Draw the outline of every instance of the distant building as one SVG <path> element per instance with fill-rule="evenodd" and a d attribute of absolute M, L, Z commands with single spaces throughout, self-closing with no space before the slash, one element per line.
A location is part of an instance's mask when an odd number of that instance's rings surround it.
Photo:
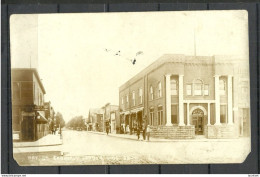
<path fill-rule="evenodd" d="M 50 101 L 48 102 L 44 102 L 45 116 L 48 120 L 49 128 L 50 131 L 55 128 L 56 124 L 55 119 L 55 112 L 52 106 L 51 107 L 51 103 Z"/>
<path fill-rule="evenodd" d="M 209 138 L 231 138 L 241 136 L 249 136 L 250 128 L 250 113 L 249 90 L 249 65 L 243 60 L 226 56 L 213 56 L 209 57 L 205 56 L 165 55 L 164 55 L 128 81 L 119 88 L 120 110 L 120 114 L 121 124 L 124 128 L 129 127 L 131 133 L 135 125 L 141 127 L 150 125 L 152 130 L 151 136 L 158 137 L 178 139 L 186 139 L 193 138 L 200 135 Z"/>
<path fill-rule="evenodd" d="M 103 132 L 104 128 L 103 129 L 104 119 L 104 109 L 100 108 L 91 108 L 89 111 L 89 115 L 88 119 L 89 121 L 88 126 L 89 124 L 89 129 L 92 131 L 96 131 Z"/>
<path fill-rule="evenodd" d="M 103 107 L 105 111 L 104 116 L 104 124 L 103 124 L 105 127 L 105 123 L 109 123 L 110 125 L 110 132 L 113 133 L 119 133 L 120 125 L 119 107 L 120 106 L 114 105 L 110 105 L 112 104 L 108 103 Z M 104 127 L 104 132 L 106 131 Z"/>
<path fill-rule="evenodd" d="M 44 99 L 45 90 L 41 81 L 38 73 L 36 69 L 13 68 L 11 71 L 12 93 L 12 122 L 13 138 L 16 140 L 29 141 L 33 141 L 38 139 L 48 134 L 49 132 L 48 120 L 45 116 Z"/>

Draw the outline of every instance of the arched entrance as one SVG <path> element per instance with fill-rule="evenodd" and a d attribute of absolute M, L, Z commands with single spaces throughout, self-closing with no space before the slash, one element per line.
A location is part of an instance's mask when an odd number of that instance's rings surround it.
<path fill-rule="evenodd" d="M 204 133 L 204 112 L 199 108 L 198 108 L 192 111 L 192 125 L 196 126 L 195 127 L 195 135 L 203 135 Z"/>

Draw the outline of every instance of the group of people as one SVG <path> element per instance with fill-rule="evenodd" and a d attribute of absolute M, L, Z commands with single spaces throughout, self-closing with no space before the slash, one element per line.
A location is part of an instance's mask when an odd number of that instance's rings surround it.
<path fill-rule="evenodd" d="M 149 125 L 146 127 L 147 126 L 137 127 L 137 131 L 136 132 L 138 140 L 140 139 L 140 134 L 142 129 L 142 131 L 143 141 L 144 139 L 145 141 L 147 136 L 147 141 L 151 140 L 150 139 L 150 134 L 151 130 Z"/>

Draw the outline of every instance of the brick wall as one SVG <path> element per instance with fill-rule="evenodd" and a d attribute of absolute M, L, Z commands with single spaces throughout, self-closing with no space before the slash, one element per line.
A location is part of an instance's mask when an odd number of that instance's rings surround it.
<path fill-rule="evenodd" d="M 151 137 L 159 138 L 176 139 L 190 139 L 195 138 L 195 127 L 193 126 L 179 126 L 175 125 L 173 126 L 165 126 L 151 127 Z"/>

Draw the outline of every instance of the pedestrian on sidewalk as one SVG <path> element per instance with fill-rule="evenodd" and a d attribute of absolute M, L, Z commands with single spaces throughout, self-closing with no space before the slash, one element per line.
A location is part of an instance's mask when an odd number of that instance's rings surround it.
<path fill-rule="evenodd" d="M 150 124 L 149 126 L 148 124 L 146 133 L 147 137 L 147 141 L 149 141 L 151 129 L 150 128 Z"/>
<path fill-rule="evenodd" d="M 147 126 L 143 125 L 143 131 L 142 129 L 143 133 L 142 131 L 143 136 L 143 140 L 147 139 L 146 138 L 146 127 Z"/>
<path fill-rule="evenodd" d="M 140 128 L 138 126 L 137 131 L 137 135 L 139 141 L 140 135 Z"/>
<path fill-rule="evenodd" d="M 107 123 L 106 127 L 106 131 L 107 135 L 108 135 L 110 127 L 108 123 Z"/>

